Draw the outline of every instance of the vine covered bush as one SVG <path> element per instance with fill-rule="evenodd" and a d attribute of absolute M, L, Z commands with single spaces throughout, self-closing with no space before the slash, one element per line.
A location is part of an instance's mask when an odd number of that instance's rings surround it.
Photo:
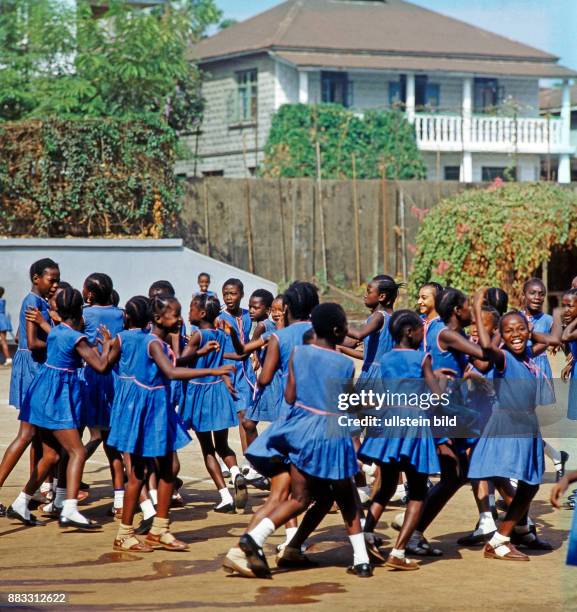
<path fill-rule="evenodd" d="M 157 117 L 143 117 L 129 119 L 60 120 L 54 119 L 0 124 L 0 233 L 7 235 L 32 236 L 95 236 L 132 235 L 158 237 L 165 235 L 175 222 L 179 208 L 178 188 L 173 170 L 177 137 L 174 131 Z"/>
<path fill-rule="evenodd" d="M 482 286 L 500 286 L 509 291 L 514 303 L 519 299 L 523 282 L 537 271 L 540 265 L 549 260 L 552 247 L 571 247 L 577 243 L 577 193 L 548 183 L 515 183 L 505 184 L 497 181 L 487 189 L 467 191 L 441 202 L 428 212 L 419 229 L 416 240 L 416 249 L 410 281 L 410 293 L 415 296 L 420 285 L 429 280 L 456 287 L 470 293 Z"/>
<path fill-rule="evenodd" d="M 353 156 L 357 178 L 364 179 L 380 178 L 384 175 L 389 179 L 417 179 L 425 177 L 425 169 L 416 142 L 414 128 L 399 110 L 369 111 L 360 116 L 342 106 L 334 104 L 306 105 L 302 104 L 289 104 L 281 107 L 273 117 L 271 128 L 265 150 L 265 159 L 260 173 L 265 177 L 317 177 L 317 142 L 319 143 L 321 176 L 326 179 L 353 178 Z"/>

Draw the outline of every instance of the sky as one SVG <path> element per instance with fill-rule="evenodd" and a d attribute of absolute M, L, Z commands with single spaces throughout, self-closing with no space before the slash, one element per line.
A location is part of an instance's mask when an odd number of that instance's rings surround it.
<path fill-rule="evenodd" d="M 577 25 L 577 0 L 412 0 L 413 3 L 450 16 L 541 49 L 560 57 L 560 63 L 566 66 L 577 70 L 577 37 L 574 32 Z M 240 21 L 281 3 L 282 0 L 216 0 L 217 5 L 222 9 L 226 18 L 234 18 Z"/>

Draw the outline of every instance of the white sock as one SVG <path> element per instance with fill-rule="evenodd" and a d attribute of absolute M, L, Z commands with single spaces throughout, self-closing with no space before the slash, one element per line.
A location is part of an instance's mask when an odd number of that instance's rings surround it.
<path fill-rule="evenodd" d="M 360 534 L 349 535 L 350 542 L 353 548 L 353 565 L 368 564 L 369 560 L 365 540 L 364 533 L 358 533 Z"/>
<path fill-rule="evenodd" d="M 158 494 L 156 489 L 149 489 L 149 496 L 153 504 L 156 506 L 158 502 Z"/>
<path fill-rule="evenodd" d="M 66 489 L 57 487 L 56 490 L 56 494 L 54 500 L 54 507 L 57 508 L 62 508 L 64 503 L 64 501 L 66 498 Z"/>
<path fill-rule="evenodd" d="M 122 508 L 123 506 L 124 495 L 125 493 L 124 489 L 115 489 L 114 492 L 114 507 L 115 509 Z"/>
<path fill-rule="evenodd" d="M 238 466 L 235 465 L 235 466 L 230 467 L 229 469 L 231 476 L 232 481 L 234 482 L 237 476 L 241 474 L 241 472 Z"/>
<path fill-rule="evenodd" d="M 298 531 L 298 527 L 285 527 L 286 536 L 286 540 L 285 541 L 287 545 L 290 544 L 291 541 L 297 532 Z"/>
<path fill-rule="evenodd" d="M 219 490 L 219 492 L 221 497 L 221 501 L 218 505 L 217 507 L 219 508 L 224 506 L 228 504 L 232 504 L 233 503 L 233 499 L 231 494 L 228 488 L 226 487 L 225 487 Z"/>
<path fill-rule="evenodd" d="M 396 558 L 401 559 L 405 559 L 405 549 L 399 549 L 393 548 L 391 551 L 390 555 Z"/>
<path fill-rule="evenodd" d="M 545 455 L 551 459 L 554 463 L 556 468 L 562 466 L 561 455 L 559 451 L 553 447 L 547 442 L 544 442 L 544 451 Z"/>
<path fill-rule="evenodd" d="M 489 545 L 492 546 L 495 552 L 499 556 L 504 556 L 510 551 L 507 545 L 510 541 L 510 538 L 506 536 L 501 535 L 499 532 L 495 532 L 490 541 L 489 540 Z"/>
<path fill-rule="evenodd" d="M 479 524 L 478 528 L 474 531 L 474 535 L 484 535 L 496 531 L 496 525 L 491 512 L 481 512 L 479 516 Z"/>
<path fill-rule="evenodd" d="M 268 518 L 264 518 L 258 524 L 255 528 L 248 533 L 259 547 L 262 547 L 267 539 L 276 529 L 274 523 Z"/>
<path fill-rule="evenodd" d="M 88 520 L 82 514 L 78 512 L 78 503 L 77 499 L 65 499 L 63 505 L 62 511 L 61 513 L 61 517 L 80 523 L 88 524 Z"/>
<path fill-rule="evenodd" d="M 150 499 L 146 499 L 140 503 L 140 507 L 143 515 L 143 519 L 146 520 L 156 515 L 156 512 L 153 504 Z"/>
<path fill-rule="evenodd" d="M 52 483 L 48 482 L 43 482 L 41 486 L 40 487 L 40 492 L 43 494 L 45 494 L 51 491 L 52 489 Z"/>
<path fill-rule="evenodd" d="M 30 517 L 30 512 L 28 506 L 31 496 L 22 491 L 19 494 L 12 504 L 13 510 L 28 520 Z"/>
<path fill-rule="evenodd" d="M 362 528 L 364 532 L 364 530 L 366 523 L 366 519 L 365 517 L 361 517 L 360 520 L 361 528 Z"/>
<path fill-rule="evenodd" d="M 495 495 L 493 494 L 489 494 L 488 497 L 488 501 L 491 508 L 495 508 L 496 501 L 495 499 Z"/>

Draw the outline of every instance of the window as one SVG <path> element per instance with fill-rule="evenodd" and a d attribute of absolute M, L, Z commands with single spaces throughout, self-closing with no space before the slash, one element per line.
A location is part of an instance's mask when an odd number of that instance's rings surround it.
<path fill-rule="evenodd" d="M 488 182 L 494 181 L 497 177 L 505 181 L 512 181 L 516 180 L 516 169 L 511 167 L 490 167 L 482 166 L 482 181 Z"/>
<path fill-rule="evenodd" d="M 349 82 L 347 73 L 343 72 L 331 72 L 323 71 L 321 74 L 321 101 L 324 103 L 335 103 L 348 107 L 352 105 L 352 83 Z"/>
<path fill-rule="evenodd" d="M 203 171 L 202 174 L 205 177 L 220 177 L 224 176 L 224 170 L 211 170 L 209 171 Z"/>
<path fill-rule="evenodd" d="M 499 105 L 504 97 L 504 88 L 499 86 L 497 79 L 491 78 L 475 78 L 474 83 L 474 112 L 485 112 Z"/>
<path fill-rule="evenodd" d="M 428 83 L 428 75 L 415 75 L 415 105 L 418 110 L 425 108 L 438 108 L 440 101 L 440 84 Z M 406 103 L 406 75 L 400 75 L 398 82 L 389 82 L 389 106 L 400 106 L 404 107 Z"/>
<path fill-rule="evenodd" d="M 258 107 L 257 103 L 258 97 L 258 73 L 256 69 L 241 71 L 236 73 L 236 82 L 237 88 L 230 119 L 234 123 L 251 123 L 257 121 L 257 113 Z"/>
<path fill-rule="evenodd" d="M 449 181 L 460 181 L 460 166 L 444 166 L 444 180 Z"/>

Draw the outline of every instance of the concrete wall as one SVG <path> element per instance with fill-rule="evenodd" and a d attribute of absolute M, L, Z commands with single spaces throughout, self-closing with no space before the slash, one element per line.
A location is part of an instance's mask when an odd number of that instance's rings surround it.
<path fill-rule="evenodd" d="M 30 289 L 29 268 L 34 261 L 48 256 L 60 264 L 61 278 L 81 290 L 85 277 L 94 272 L 103 272 L 110 275 L 120 296 L 122 305 L 131 297 L 138 294 L 147 294 L 149 286 L 156 280 L 167 279 L 173 284 L 186 314 L 192 293 L 197 289 L 197 275 L 201 272 L 208 272 L 211 276 L 211 289 L 221 295 L 222 282 L 231 277 L 240 278 L 245 285 L 245 306 L 252 291 L 258 288 L 265 288 L 275 293 L 278 287 L 272 282 L 184 247 L 181 239 L 160 240 L 60 239 L 5 239 L 0 242 L 0 285 L 6 289 L 5 300 L 16 332 L 20 303 Z"/>

